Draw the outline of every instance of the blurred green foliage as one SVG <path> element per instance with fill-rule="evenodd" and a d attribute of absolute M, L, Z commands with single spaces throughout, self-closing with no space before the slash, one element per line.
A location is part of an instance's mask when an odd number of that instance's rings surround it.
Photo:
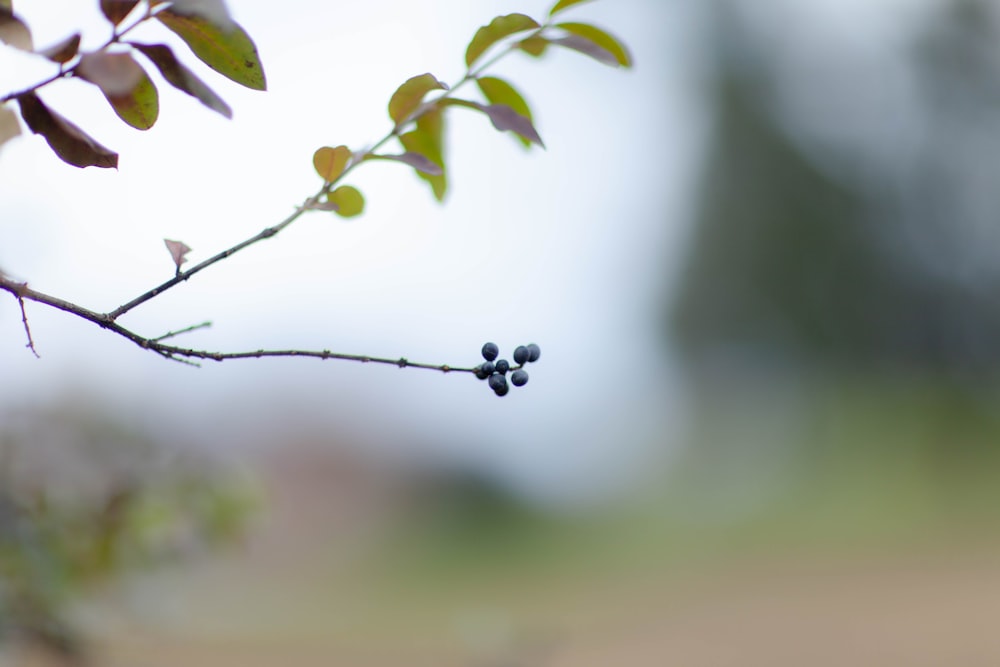
<path fill-rule="evenodd" d="M 172 451 L 110 418 L 64 404 L 42 411 L 9 412 L 0 431 L 0 642 L 25 642 L 51 650 L 69 661 L 82 660 L 86 649 L 74 619 L 77 606 L 106 585 L 122 582 L 127 575 L 182 561 L 238 537 L 256 502 L 252 486 L 233 472 L 200 457 Z"/>

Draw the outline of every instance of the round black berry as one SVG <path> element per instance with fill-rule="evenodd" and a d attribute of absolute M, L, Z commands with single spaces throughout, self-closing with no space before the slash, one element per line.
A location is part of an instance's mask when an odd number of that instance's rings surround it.
<path fill-rule="evenodd" d="M 488 381 L 490 388 L 497 392 L 508 389 L 506 377 L 498 373 L 495 373 L 490 376 Z"/>
<path fill-rule="evenodd" d="M 519 365 L 522 365 L 528 362 L 530 356 L 530 352 L 527 347 L 522 345 L 517 347 L 514 351 L 513 356 L 514 362 Z"/>
<path fill-rule="evenodd" d="M 513 372 L 510 379 L 511 383 L 515 386 L 519 387 L 525 385 L 528 381 L 529 377 L 527 372 L 522 369 L 518 369 Z"/>
<path fill-rule="evenodd" d="M 533 343 L 527 346 L 529 354 L 528 361 L 533 362 L 537 361 L 540 357 L 540 348 L 537 344 Z"/>
<path fill-rule="evenodd" d="M 493 370 L 493 364 L 489 362 L 486 362 L 478 366 L 474 369 L 476 377 L 481 380 L 485 380 L 492 374 Z"/>
<path fill-rule="evenodd" d="M 495 360 L 499 353 L 499 349 L 497 345 L 491 342 L 488 342 L 483 345 L 482 350 L 482 354 L 483 358 L 487 361 L 491 361 Z"/>
<path fill-rule="evenodd" d="M 501 397 L 507 395 L 510 389 L 509 385 L 505 384 L 499 388 L 494 390 L 496 395 Z"/>
<path fill-rule="evenodd" d="M 509 362 L 505 359 L 499 359 L 495 364 L 495 371 L 503 375 L 507 373 L 510 369 Z"/>

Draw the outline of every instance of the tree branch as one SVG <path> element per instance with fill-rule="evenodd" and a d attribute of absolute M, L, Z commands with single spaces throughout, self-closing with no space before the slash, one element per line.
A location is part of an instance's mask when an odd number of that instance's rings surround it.
<path fill-rule="evenodd" d="M 329 350 L 302 350 L 298 349 L 272 350 L 261 349 L 241 352 L 226 352 L 194 349 L 165 344 L 160 341 L 172 336 L 206 326 L 207 322 L 154 338 L 144 337 L 116 323 L 107 316 L 30 288 L 26 283 L 14 281 L 0 273 L 0 288 L 14 295 L 21 305 L 23 314 L 23 301 L 28 300 L 55 308 L 87 320 L 132 342 L 142 349 L 152 351 L 166 358 L 187 363 L 196 360 L 225 361 L 223 360 L 274 357 L 304 357 L 343 360 L 396 366 L 400 368 L 415 368 L 448 372 L 476 373 L 476 368 L 457 367 L 445 364 L 432 364 L 410 361 L 405 358 L 386 358 L 333 352 Z M 28 331 L 30 347 L 34 352 L 34 344 Z M 24 323 L 27 331 L 27 320 L 25 316 Z"/>

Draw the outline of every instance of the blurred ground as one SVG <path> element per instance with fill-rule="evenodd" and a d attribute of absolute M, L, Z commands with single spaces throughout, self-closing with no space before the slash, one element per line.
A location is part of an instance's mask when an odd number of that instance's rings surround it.
<path fill-rule="evenodd" d="M 975 396 L 913 381 L 893 387 L 873 382 L 802 386 L 782 394 L 749 396 L 737 387 L 739 410 L 719 391 L 713 412 L 695 423 L 687 456 L 669 475 L 617 504 L 570 514 L 545 514 L 516 502 L 483 479 L 456 474 L 417 473 L 370 462 L 323 443 L 293 443 L 259 463 L 267 508 L 244 544 L 189 567 L 126 583 L 81 616 L 95 637 L 95 664 L 115 666 L 218 665 L 524 666 L 675 665 L 993 665 L 1000 661 L 1000 639 L 990 626 L 1000 612 L 1000 470 L 992 453 L 963 461 L 947 455 L 949 448 L 988 452 L 1000 434 L 986 391 Z M 45 664 L 20 657 L 10 664 Z"/>

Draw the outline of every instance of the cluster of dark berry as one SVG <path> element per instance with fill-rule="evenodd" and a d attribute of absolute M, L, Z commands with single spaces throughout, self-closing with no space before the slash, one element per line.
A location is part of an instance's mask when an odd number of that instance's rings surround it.
<path fill-rule="evenodd" d="M 510 388 L 508 382 L 507 375 L 510 371 L 510 384 L 517 386 L 522 386 L 528 382 L 528 373 L 522 368 L 525 364 L 537 361 L 540 356 L 540 349 L 537 344 L 521 345 L 514 350 L 513 359 L 516 366 L 512 368 L 509 362 L 505 359 L 497 359 L 500 350 L 495 343 L 489 342 L 482 346 L 482 355 L 486 361 L 475 368 L 476 376 L 480 379 L 487 380 L 490 387 L 499 397 L 507 394 Z"/>

